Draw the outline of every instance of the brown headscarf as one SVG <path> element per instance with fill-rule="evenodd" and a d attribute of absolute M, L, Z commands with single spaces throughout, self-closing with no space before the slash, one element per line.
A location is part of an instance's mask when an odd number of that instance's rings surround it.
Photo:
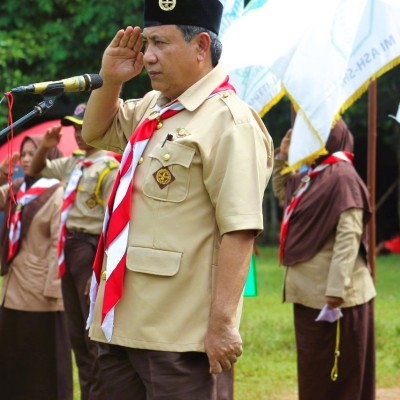
<path fill-rule="evenodd" d="M 304 194 L 290 218 L 284 250 L 283 265 L 290 266 L 305 261 L 313 257 L 323 246 L 331 234 L 335 232 L 339 217 L 342 212 L 351 208 L 364 209 L 364 227 L 368 221 L 371 215 L 368 190 L 352 164 L 347 162 L 338 162 L 331 165 L 313 178 L 308 189 Z M 330 133 L 326 146 L 327 150 L 331 154 L 338 151 L 344 151 L 353 152 L 353 137 L 343 120 L 339 120 Z M 306 173 L 294 175 L 287 183 L 286 188 L 285 207 L 289 204 L 295 191 L 298 187 L 302 178 Z M 317 160 L 316 164 L 320 163 L 326 156 Z"/>
<path fill-rule="evenodd" d="M 44 205 L 54 192 L 60 185 L 54 185 L 48 189 L 39 196 L 24 207 L 21 216 L 21 231 L 20 244 L 26 235 L 31 222 L 34 216 L 43 205 Z M 11 202 L 9 195 L 4 212 L 4 216 L 3 225 L 1 229 L 0 236 L 1 271 L 1 275 L 5 275 L 8 271 L 10 267 L 11 261 L 7 261 L 9 228 L 8 224 L 9 208 L 11 204 L 10 216 L 15 212 L 16 204 Z M 27 188 L 33 185 L 40 177 L 24 176 L 26 177 L 17 179 L 12 184 L 10 188 L 15 195 L 25 180 Z M 20 145 L 20 154 L 26 141 L 31 141 L 37 150 L 38 149 L 42 136 L 25 136 Z M 48 151 L 48 157 L 50 160 L 62 157 L 63 155 L 61 151 L 56 147 Z"/>
<path fill-rule="evenodd" d="M 43 137 L 42 135 L 37 135 L 33 136 L 25 136 L 21 142 L 20 148 L 20 152 L 21 154 L 24 145 L 27 141 L 31 141 L 34 145 L 36 150 L 37 150 Z M 63 157 L 63 154 L 61 150 L 57 147 L 52 147 L 47 153 L 47 159 L 52 160 Z"/>

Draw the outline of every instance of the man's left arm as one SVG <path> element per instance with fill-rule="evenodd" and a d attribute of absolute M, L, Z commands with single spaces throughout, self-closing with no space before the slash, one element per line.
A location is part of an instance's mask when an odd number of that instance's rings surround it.
<path fill-rule="evenodd" d="M 229 232 L 223 235 L 220 249 L 216 282 L 208 329 L 205 340 L 205 347 L 208 357 L 210 365 L 210 373 L 219 373 L 225 370 L 229 370 L 242 353 L 242 340 L 237 327 L 236 318 L 236 313 L 239 302 L 241 298 L 248 272 L 255 236 L 255 232 L 251 230 Z"/>

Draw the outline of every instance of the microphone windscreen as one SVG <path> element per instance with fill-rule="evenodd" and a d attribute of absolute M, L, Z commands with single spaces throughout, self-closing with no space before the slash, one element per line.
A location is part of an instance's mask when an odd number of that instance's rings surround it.
<path fill-rule="evenodd" d="M 103 85 L 103 81 L 100 75 L 98 74 L 89 74 L 90 80 L 90 90 L 98 89 L 99 88 Z"/>

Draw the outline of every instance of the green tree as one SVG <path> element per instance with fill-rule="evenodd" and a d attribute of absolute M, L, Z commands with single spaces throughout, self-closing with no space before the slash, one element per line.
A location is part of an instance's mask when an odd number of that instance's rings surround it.
<path fill-rule="evenodd" d="M 3 94 L 14 87 L 36 82 L 56 80 L 86 73 L 98 73 L 100 66 L 102 53 L 118 29 L 131 25 L 142 25 L 142 10 L 143 2 L 139 0 L 132 0 L 128 2 L 116 2 L 109 0 L 24 0 L 20 1 L 3 0 L 0 5 L 0 81 Z M 15 120 L 30 111 L 42 98 L 38 95 L 15 96 L 13 115 Z M 74 104 L 87 98 L 87 94 L 64 94 L 57 99 L 54 114 L 60 113 L 67 108 L 71 109 Z M 127 84 L 123 91 L 134 97 L 149 89 L 149 82 L 143 73 L 139 83 L 135 81 L 135 87 Z M 6 127 L 7 106 L 0 107 L 0 127 Z"/>

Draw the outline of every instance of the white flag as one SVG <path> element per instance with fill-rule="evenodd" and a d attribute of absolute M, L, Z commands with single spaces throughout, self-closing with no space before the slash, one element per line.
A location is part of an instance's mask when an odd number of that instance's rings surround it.
<path fill-rule="evenodd" d="M 223 5 L 223 11 L 220 28 L 219 32 L 219 36 L 222 37 L 225 32 L 232 22 L 242 15 L 244 7 L 244 0 L 220 0 Z"/>
<path fill-rule="evenodd" d="M 252 66 L 246 66 L 242 68 L 236 68 L 235 63 L 224 62 L 225 45 L 230 46 L 229 39 L 224 37 L 224 34 L 228 29 L 231 33 L 228 35 L 232 36 L 232 32 L 235 32 L 235 37 L 232 46 L 236 49 L 235 54 L 236 59 L 242 57 L 241 51 L 247 40 L 250 40 L 248 33 L 244 29 L 241 33 L 236 25 L 236 21 L 243 18 L 247 19 L 247 15 L 255 13 L 262 7 L 267 0 L 252 0 L 243 11 L 243 1 L 234 1 L 236 7 L 231 7 L 223 14 L 222 23 L 223 30 L 220 34 L 223 45 L 223 50 L 222 61 L 229 74 L 231 82 L 236 89 L 239 97 L 252 107 L 262 116 L 275 104 L 283 97 L 284 93 L 280 81 L 272 72 L 270 68 L 258 65 Z M 240 34 L 236 37 L 236 32 Z"/>
<path fill-rule="evenodd" d="M 292 135 L 292 144 L 288 162 L 293 168 L 313 159 L 324 150 L 324 145 L 335 120 L 369 87 L 369 82 L 400 63 L 400 0 L 331 0 L 327 1 L 315 0 L 269 0 L 255 13 L 244 15 L 230 26 L 225 35 L 223 59 L 229 68 L 242 68 L 248 66 L 260 66 L 269 67 L 282 82 L 286 93 L 299 111 Z M 241 51 L 241 57 L 236 57 L 233 43 L 238 40 L 244 31 L 246 39 Z"/>

